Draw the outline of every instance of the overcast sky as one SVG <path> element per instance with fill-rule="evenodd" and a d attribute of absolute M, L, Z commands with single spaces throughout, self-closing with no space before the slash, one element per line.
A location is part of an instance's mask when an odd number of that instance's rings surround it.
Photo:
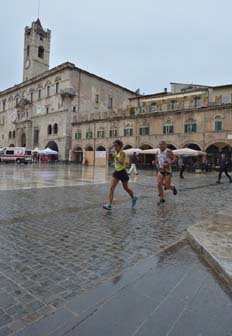
<path fill-rule="evenodd" d="M 50 62 L 50 68 L 67 61 L 73 62 L 76 66 L 133 90 L 140 88 L 142 93 L 148 94 L 161 91 L 166 87 L 170 89 L 169 82 L 178 82 L 214 85 L 232 83 L 232 21 L 231 17 L 232 9 L 232 0 L 126 0 L 40 0 L 40 18 L 42 25 L 52 30 L 52 36 Z M 22 81 L 23 65 L 23 43 L 25 26 L 31 26 L 31 22 L 38 18 L 38 0 L 0 0 L 1 7 L 0 16 L 1 51 L 0 56 L 1 65 L 0 90 L 5 89 Z"/>

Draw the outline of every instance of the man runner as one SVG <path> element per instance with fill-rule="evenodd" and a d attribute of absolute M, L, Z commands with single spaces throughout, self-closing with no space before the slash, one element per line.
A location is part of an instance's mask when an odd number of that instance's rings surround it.
<path fill-rule="evenodd" d="M 135 197 L 133 192 L 128 186 L 129 177 L 126 170 L 126 156 L 124 152 L 122 150 L 123 144 L 121 140 L 117 140 L 113 142 L 115 149 L 114 159 L 115 165 L 115 170 L 112 177 L 109 195 L 109 203 L 104 204 L 102 207 L 107 210 L 112 210 L 112 205 L 114 193 L 114 191 L 120 180 L 122 182 L 124 190 L 129 194 L 132 200 L 132 208 L 134 208 L 136 204 L 138 198 L 136 196 Z"/>
<path fill-rule="evenodd" d="M 165 141 L 160 141 L 159 146 L 159 150 L 157 156 L 157 164 L 158 170 L 157 181 L 160 199 L 157 204 L 160 205 L 160 204 L 165 202 L 164 196 L 163 185 L 166 191 L 166 189 L 170 189 L 172 190 L 174 195 L 178 194 L 177 193 L 177 190 L 175 186 L 171 184 L 172 171 L 171 166 L 173 164 L 177 161 L 176 157 L 170 149 L 168 149 Z"/>

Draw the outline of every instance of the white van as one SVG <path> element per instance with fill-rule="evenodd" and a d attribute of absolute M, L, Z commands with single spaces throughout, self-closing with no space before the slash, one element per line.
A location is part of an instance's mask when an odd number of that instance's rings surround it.
<path fill-rule="evenodd" d="M 33 162 L 32 150 L 24 147 L 8 147 L 0 150 L 0 161 L 3 162 L 7 163 L 10 162 L 16 162 L 17 164 L 26 163 L 24 164 L 31 163 Z"/>

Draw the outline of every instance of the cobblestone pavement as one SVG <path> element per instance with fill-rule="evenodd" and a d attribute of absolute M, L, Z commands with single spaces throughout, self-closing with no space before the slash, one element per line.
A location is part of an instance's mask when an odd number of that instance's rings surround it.
<path fill-rule="evenodd" d="M 74 165 L 66 166 L 61 165 L 44 167 L 0 165 L 1 181 L 0 250 L 0 335 L 7 336 L 36 320 L 40 319 L 54 311 L 76 295 L 82 294 L 105 280 L 122 272 L 132 265 L 164 249 L 180 240 L 187 227 L 212 213 L 231 207 L 232 195 L 232 185 L 225 180 L 220 186 L 215 183 L 216 174 L 196 175 L 187 174 L 185 179 L 180 181 L 174 173 L 174 181 L 180 191 L 176 197 L 168 192 L 166 205 L 159 208 L 156 204 L 157 196 L 154 173 L 150 171 L 141 171 L 139 176 L 132 177 L 131 186 L 139 197 L 138 205 L 135 210 L 131 210 L 130 200 L 120 186 L 116 190 L 114 206 L 112 212 L 103 211 L 101 205 L 107 198 L 111 171 L 103 169 L 82 168 Z"/>

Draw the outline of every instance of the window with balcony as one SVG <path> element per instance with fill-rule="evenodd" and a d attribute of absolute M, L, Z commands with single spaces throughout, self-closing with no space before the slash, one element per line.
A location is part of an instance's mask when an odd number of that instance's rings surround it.
<path fill-rule="evenodd" d="M 104 130 L 101 130 L 97 131 L 97 137 L 100 138 L 104 138 Z"/>
<path fill-rule="evenodd" d="M 163 134 L 173 134 L 174 132 L 174 128 L 173 124 L 171 120 L 167 120 L 165 124 L 163 126 Z"/>
<path fill-rule="evenodd" d="M 192 120 L 189 120 L 185 123 L 184 128 L 184 133 L 196 133 L 197 131 L 197 126 L 196 121 Z"/>
<path fill-rule="evenodd" d="M 194 103 L 195 107 L 201 107 L 202 105 L 202 98 L 200 97 L 195 97 L 194 99 Z"/>
<path fill-rule="evenodd" d="M 117 130 L 115 129 L 113 129 L 109 131 L 109 137 L 113 138 L 111 137 L 117 137 Z"/>
<path fill-rule="evenodd" d="M 86 139 L 92 139 L 93 136 L 92 131 L 88 131 L 87 133 L 86 131 Z"/>
<path fill-rule="evenodd" d="M 216 116 L 214 122 L 214 131 L 218 131 L 216 132 L 222 131 L 223 126 L 222 123 L 222 117 L 220 116 Z"/>
<path fill-rule="evenodd" d="M 157 107 L 156 103 L 152 103 L 150 106 L 150 112 L 156 112 L 157 111 Z"/>
<path fill-rule="evenodd" d="M 149 135 L 150 132 L 149 127 L 140 127 L 139 132 L 140 135 Z"/>
<path fill-rule="evenodd" d="M 75 134 L 75 138 L 76 140 L 80 140 L 82 138 L 82 134 L 80 130 L 78 130 Z"/>
<path fill-rule="evenodd" d="M 133 128 L 127 128 L 125 129 L 124 130 L 124 136 L 133 136 Z"/>

